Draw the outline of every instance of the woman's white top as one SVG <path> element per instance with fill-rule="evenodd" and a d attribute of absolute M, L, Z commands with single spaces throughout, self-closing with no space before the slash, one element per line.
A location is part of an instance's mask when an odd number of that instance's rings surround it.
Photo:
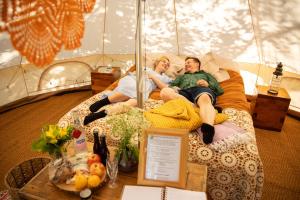
<path fill-rule="evenodd" d="M 136 77 L 135 73 L 130 73 L 119 80 L 118 86 L 114 89 L 112 93 L 108 94 L 108 97 L 116 92 L 117 92 L 121 93 L 131 98 L 137 98 L 136 81 Z M 144 78 L 144 85 L 143 89 L 144 95 L 144 100 L 148 99 L 150 94 L 153 90 L 157 88 L 157 86 L 154 82 L 153 80 L 149 79 L 147 75 L 145 75 Z M 156 72 L 152 69 L 147 67 L 146 69 L 146 73 L 155 75 L 160 81 L 167 84 L 171 82 L 172 80 L 171 78 L 164 74 L 160 74 Z"/>

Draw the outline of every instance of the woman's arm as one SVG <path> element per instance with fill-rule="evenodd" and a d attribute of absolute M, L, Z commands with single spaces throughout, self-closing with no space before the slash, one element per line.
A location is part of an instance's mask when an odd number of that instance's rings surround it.
<path fill-rule="evenodd" d="M 153 81 L 157 86 L 157 87 L 161 89 L 169 86 L 167 85 L 169 84 L 162 82 L 164 81 L 161 81 L 158 77 L 153 74 L 148 74 L 149 79 L 153 80 Z"/>

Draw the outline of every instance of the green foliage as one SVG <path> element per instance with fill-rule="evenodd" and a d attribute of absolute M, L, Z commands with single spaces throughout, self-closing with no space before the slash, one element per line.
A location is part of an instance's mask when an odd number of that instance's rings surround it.
<path fill-rule="evenodd" d="M 126 113 L 110 116 L 108 120 L 107 119 L 107 123 L 111 125 L 111 130 L 113 135 L 118 136 L 120 136 L 120 142 L 117 149 L 116 154 L 117 158 L 119 158 L 123 151 L 124 152 L 128 152 L 132 153 L 136 160 L 138 160 L 138 157 L 139 151 L 137 147 L 137 144 L 133 144 L 132 139 L 133 141 L 133 137 L 141 135 L 143 129 L 147 128 L 151 125 L 150 124 L 144 117 L 142 111 L 136 108 L 132 108 Z M 128 153 L 125 153 L 127 160 Z"/>
<path fill-rule="evenodd" d="M 60 127 L 57 125 L 47 125 L 42 128 L 42 132 L 39 139 L 36 140 L 32 142 L 32 149 L 35 151 L 42 152 L 46 152 L 53 156 L 57 157 L 61 156 L 63 150 L 64 152 L 65 150 L 64 144 L 68 141 L 72 139 L 72 135 L 71 134 L 74 128 L 70 126 L 66 127 Z"/>

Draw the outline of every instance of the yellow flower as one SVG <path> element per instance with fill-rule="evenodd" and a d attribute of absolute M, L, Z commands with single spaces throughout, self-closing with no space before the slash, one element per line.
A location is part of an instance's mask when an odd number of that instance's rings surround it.
<path fill-rule="evenodd" d="M 56 138 L 53 131 L 49 130 L 48 131 L 47 130 L 45 134 L 47 138 L 54 139 Z"/>
<path fill-rule="evenodd" d="M 48 143 L 55 144 L 57 143 L 57 139 L 52 139 L 49 141 L 50 142 Z"/>
<path fill-rule="evenodd" d="M 35 141 L 33 141 L 32 145 L 32 149 L 38 151 L 47 152 L 52 155 L 57 155 L 61 153 L 63 151 L 65 151 L 65 145 L 68 141 L 72 139 L 71 132 L 74 129 L 70 126 L 66 127 L 60 127 L 57 125 L 45 125 L 42 129 L 42 133 L 39 139 Z"/>
<path fill-rule="evenodd" d="M 49 138 L 50 140 L 49 142 L 53 144 L 57 143 L 57 141 L 55 133 L 55 127 L 50 125 L 49 128 L 45 133 L 46 138 Z"/>
<path fill-rule="evenodd" d="M 59 134 L 60 138 L 62 138 L 67 135 L 68 131 L 67 133 L 67 128 L 60 128 L 60 133 Z"/>

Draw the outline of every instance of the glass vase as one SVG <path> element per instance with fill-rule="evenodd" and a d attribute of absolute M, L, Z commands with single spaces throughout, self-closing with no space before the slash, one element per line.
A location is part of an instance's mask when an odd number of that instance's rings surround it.
<path fill-rule="evenodd" d="M 49 180 L 54 183 L 58 183 L 57 178 L 58 180 L 57 174 L 58 169 L 62 166 L 63 162 L 63 160 L 62 156 L 55 155 L 51 155 L 51 159 L 52 158 L 48 166 Z"/>
<path fill-rule="evenodd" d="M 127 150 L 122 151 L 120 155 L 119 162 L 119 171 L 126 172 L 132 172 L 136 170 L 137 170 L 138 162 L 134 156 L 132 152 L 126 149 Z"/>
<path fill-rule="evenodd" d="M 61 156 L 57 155 L 53 157 L 48 166 L 49 166 L 48 171 L 49 175 L 49 179 L 52 183 L 56 184 L 58 183 L 65 182 L 68 178 L 72 177 L 73 172 L 71 163 L 68 161 L 66 156 L 63 155 L 65 154 L 61 154 Z"/>

